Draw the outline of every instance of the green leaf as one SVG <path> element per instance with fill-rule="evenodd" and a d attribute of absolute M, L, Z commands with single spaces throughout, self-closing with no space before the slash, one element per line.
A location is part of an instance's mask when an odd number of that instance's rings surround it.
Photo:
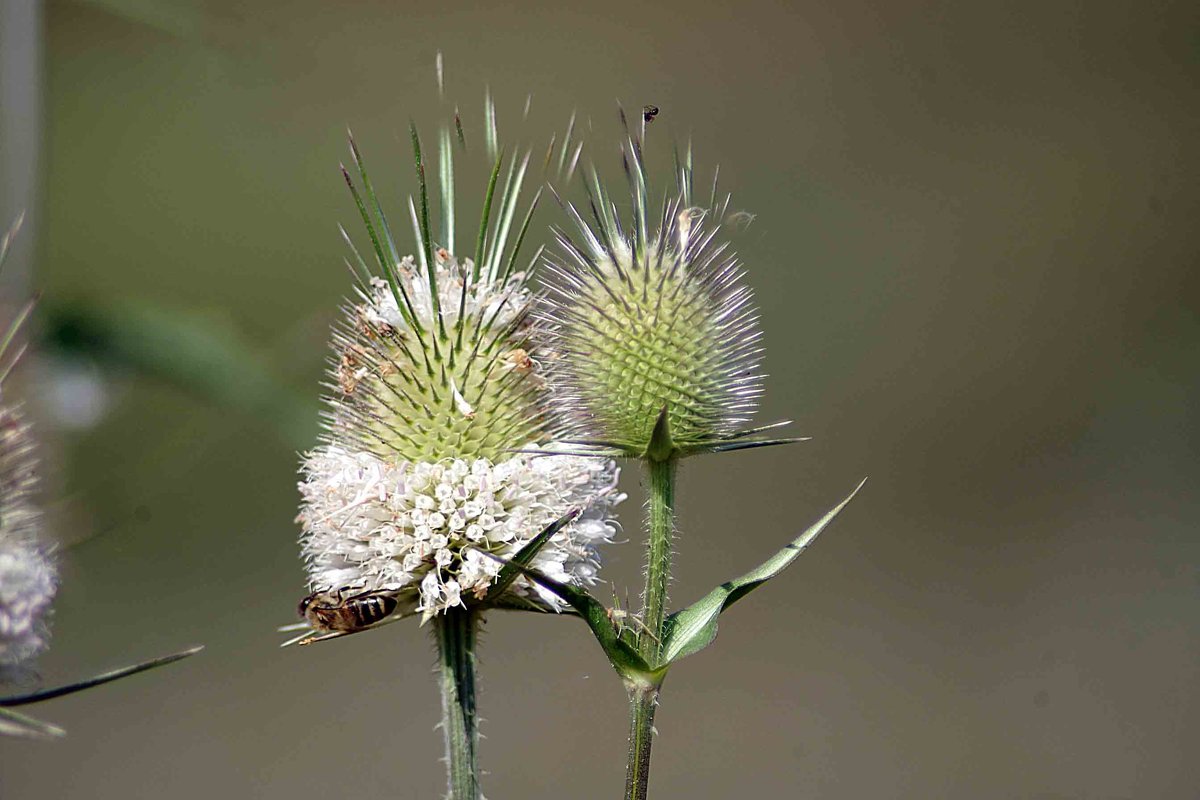
<path fill-rule="evenodd" d="M 63 729 L 8 709 L 0 708 L 0 735 L 22 736 L 33 738 L 51 738 L 65 736 L 65 731 Z"/>
<path fill-rule="evenodd" d="M 0 707 L 21 706 L 48 700 L 71 694 L 187 658 L 203 650 L 203 646 L 197 646 L 177 653 L 152 659 L 136 664 L 116 669 L 84 680 L 50 689 L 24 695 L 9 697 L 0 699 Z"/>
<path fill-rule="evenodd" d="M 865 478 L 847 498 L 836 506 L 798 537 L 756 569 L 721 585 L 695 603 L 667 617 L 664 634 L 663 663 L 670 664 L 707 647 L 716 637 L 719 617 L 728 607 L 765 582 L 778 574 L 798 557 L 816 538 L 855 496 L 865 483 Z"/>
<path fill-rule="evenodd" d="M 581 509 L 575 508 L 548 526 L 526 544 L 505 564 L 488 590 L 488 596 L 498 598 L 504 593 L 521 574 L 518 568 L 529 566 L 537 555 L 558 531 L 575 520 L 581 514 Z"/>
<path fill-rule="evenodd" d="M 584 590 L 560 582 L 538 571 L 491 554 L 485 554 L 494 559 L 515 567 L 521 574 L 554 594 L 573 608 L 586 623 L 601 646 L 615 670 L 624 680 L 640 683 L 659 683 L 663 671 L 650 667 L 631 644 L 622 638 L 618 629 L 610 617 L 608 609 Z"/>

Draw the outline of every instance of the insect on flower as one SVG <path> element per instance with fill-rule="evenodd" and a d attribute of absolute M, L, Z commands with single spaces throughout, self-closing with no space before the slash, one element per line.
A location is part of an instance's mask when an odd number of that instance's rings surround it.
<path fill-rule="evenodd" d="M 357 632 L 383 620 L 395 612 L 399 604 L 397 593 L 382 591 L 366 591 L 344 597 L 344 589 L 331 592 L 317 591 L 303 598 L 298 607 L 299 615 L 306 619 L 314 630 L 324 633 L 331 632 Z"/>

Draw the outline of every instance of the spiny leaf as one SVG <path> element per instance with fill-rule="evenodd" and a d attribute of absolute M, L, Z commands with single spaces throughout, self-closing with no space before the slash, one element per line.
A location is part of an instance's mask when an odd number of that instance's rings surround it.
<path fill-rule="evenodd" d="M 527 543 L 505 564 L 488 590 L 488 596 L 499 598 L 520 575 L 518 567 L 529 566 L 537 555 L 558 531 L 578 518 L 582 509 L 575 508 L 545 528 L 535 537 Z"/>
<path fill-rule="evenodd" d="M 517 565 L 512 562 L 494 555 L 484 553 L 494 559 L 515 567 L 524 576 L 551 592 L 572 607 L 584 620 L 605 652 L 614 668 L 623 679 L 639 682 L 658 682 L 661 672 L 650 667 L 631 644 L 621 638 L 619 631 L 603 605 L 584 590 L 562 583 L 526 566 Z"/>
<path fill-rule="evenodd" d="M 716 638 L 718 617 L 732 604 L 779 573 L 796 559 L 854 497 L 865 483 L 865 478 L 850 495 L 784 548 L 757 568 L 719 586 L 695 603 L 668 616 L 664 634 L 663 658 L 664 664 L 671 664 L 708 646 Z"/>
<path fill-rule="evenodd" d="M 132 665 L 124 667 L 73 683 L 29 694 L 0 699 L 0 707 L 21 706 L 61 697 L 178 661 L 196 654 L 203 650 L 204 646 L 196 646 L 180 652 L 152 659 Z"/>

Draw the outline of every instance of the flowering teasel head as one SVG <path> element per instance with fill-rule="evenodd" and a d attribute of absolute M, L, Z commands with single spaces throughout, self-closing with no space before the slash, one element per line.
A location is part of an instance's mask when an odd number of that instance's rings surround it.
<path fill-rule="evenodd" d="M 5 382 L 23 352 L 23 347 L 13 352 L 12 344 L 33 306 L 31 301 L 17 316 L 0 342 L 0 670 L 17 667 L 45 649 L 48 643 L 48 618 L 56 588 L 56 569 L 41 539 L 42 518 L 35 499 L 38 482 L 37 461 L 29 425 L 17 407 L 10 404 L 4 396 Z M 20 224 L 20 219 L 0 242 L 0 265 L 6 256 L 9 244 Z"/>
<path fill-rule="evenodd" d="M 715 185 L 705 208 L 694 202 L 690 147 L 683 161 L 676 157 L 678 187 L 656 213 L 652 210 L 640 141 L 628 135 L 622 152 L 632 195 L 632 217 L 625 223 L 594 169 L 585 183 L 593 222 L 587 223 L 573 204 L 565 204 L 579 236 L 556 230 L 558 250 L 545 260 L 552 276 L 545 320 L 556 356 L 549 379 L 557 392 L 554 402 L 566 440 L 618 455 L 664 460 L 697 452 L 727 450 L 767 443 L 745 438 L 759 430 L 745 430 L 762 392 L 760 332 L 753 297 L 737 255 L 718 236 L 727 217 L 728 196 L 718 201 Z"/>
<path fill-rule="evenodd" d="M 533 295 L 517 259 L 541 192 L 529 203 L 519 225 L 514 226 L 530 156 L 508 159 L 496 144 L 494 107 L 489 97 L 487 149 L 493 163 L 472 256 L 456 250 L 453 157 L 466 143 L 456 114 L 457 144 L 448 127 L 440 132 L 438 182 L 442 223 L 435 235 L 431 221 L 424 159 L 416 128 L 411 129 L 419 193 L 409 203 L 416 254 L 402 255 L 376 196 L 356 144 L 350 140 L 355 175 L 342 168 L 371 241 L 372 269 L 346 234 L 359 284 L 333 337 L 323 445 L 306 456 L 302 469 L 302 547 L 313 592 L 339 599 L 383 592 L 426 619 L 449 608 L 479 604 L 558 609 L 559 599 L 522 578 L 492 592 L 504 559 L 510 558 L 571 511 L 578 514 L 540 545 L 532 565 L 566 583 L 586 584 L 595 581 L 596 545 L 612 537 L 611 506 L 620 501 L 613 462 L 568 455 L 537 455 L 520 451 L 550 449 L 546 383 L 541 373 L 545 335 L 532 316 Z M 578 158 L 569 129 L 557 157 L 560 168 Z"/>

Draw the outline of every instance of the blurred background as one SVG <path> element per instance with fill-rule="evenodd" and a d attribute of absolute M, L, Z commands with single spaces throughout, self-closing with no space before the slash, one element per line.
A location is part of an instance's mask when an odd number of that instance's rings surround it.
<path fill-rule="evenodd" d="M 484 86 L 497 94 L 501 128 L 542 143 L 577 109 L 591 159 L 618 180 L 616 103 L 657 105 L 661 178 L 668 139 L 693 137 L 700 166 L 721 165 L 722 184 L 756 221 L 736 239 L 761 305 L 770 377 L 760 419 L 791 418 L 807 443 L 686 462 L 674 600 L 683 604 L 762 559 L 870 475 L 865 491 L 790 572 L 726 615 L 717 645 L 672 671 L 658 717 L 652 789 L 661 798 L 751 795 L 814 798 L 1192 798 L 1200 785 L 1200 414 L 1200 193 L 1198 189 L 1200 11 L 1194 3 L 983 2 L 656 4 L 233 3 L 222 0 L 0 2 L 0 223 L 27 209 L 27 225 L 3 279 L 7 309 L 40 290 L 36 349 L 14 386 L 40 424 L 63 577 L 42 677 L 48 685 L 200 642 L 208 649 L 192 660 L 34 709 L 70 732 L 63 742 L 0 740 L 0 795 L 5 798 L 440 797 L 444 786 L 431 644 L 423 630 L 403 625 L 319 647 L 279 650 L 275 627 L 292 621 L 304 584 L 296 547 L 296 454 L 314 442 L 327 327 L 350 284 L 336 222 L 358 234 L 357 216 L 337 169 L 351 125 L 394 216 L 413 185 L 405 133 L 411 117 L 431 136 L 439 118 L 432 64 L 445 51 L 447 90 L 479 144 Z M 625 695 L 582 623 L 493 613 L 482 651 L 485 789 L 490 798 L 615 798 L 623 791 Z M 638 594 L 640 475 L 627 469 L 626 544 L 611 548 L 606 570 L 620 596 Z M 460 172 L 459 193 L 474 208 L 486 176 L 478 163 Z M 547 202 L 534 229 L 562 219 Z"/>

